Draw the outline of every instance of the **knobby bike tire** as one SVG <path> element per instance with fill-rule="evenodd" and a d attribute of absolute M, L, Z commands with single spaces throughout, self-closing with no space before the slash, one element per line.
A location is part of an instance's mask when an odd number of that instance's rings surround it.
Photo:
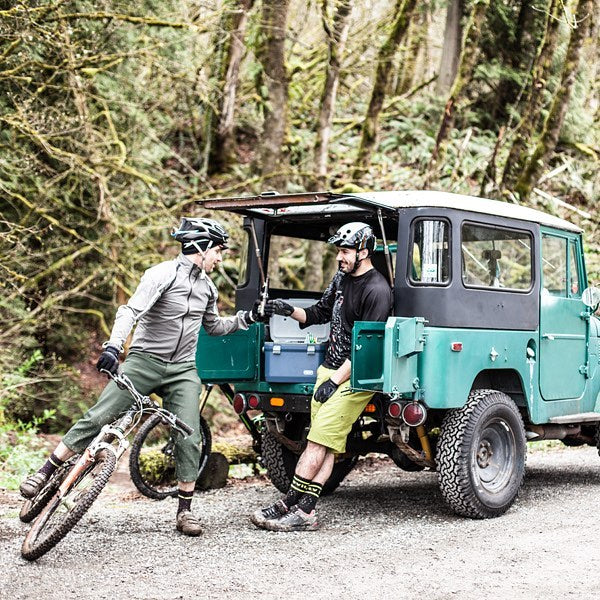
<path fill-rule="evenodd" d="M 26 560 L 32 561 L 39 558 L 55 546 L 77 523 L 94 502 L 106 485 L 116 466 L 116 458 L 113 452 L 103 449 L 97 452 L 94 458 L 94 462 L 86 468 L 73 484 L 65 496 L 71 497 L 73 503 L 62 518 L 60 518 L 53 524 L 49 521 L 64 500 L 58 496 L 58 491 L 43 509 L 33 523 L 22 545 L 21 554 Z M 88 490 L 78 495 L 76 493 L 77 488 L 93 470 L 96 474 Z"/>
<path fill-rule="evenodd" d="M 130 475 L 133 483 L 140 492 L 147 497 L 158 500 L 176 496 L 178 492 L 178 487 L 174 471 L 175 466 L 174 461 L 169 467 L 173 471 L 166 482 L 153 482 L 143 475 L 143 469 L 139 462 L 145 446 L 159 428 L 165 427 L 165 434 L 168 430 L 168 426 L 159 414 L 155 414 L 146 421 L 139 429 L 133 441 L 129 459 Z M 199 477 L 206 466 L 212 445 L 212 438 L 209 426 L 205 418 L 200 415 L 200 450 Z M 173 440 L 169 439 L 164 441 L 164 448 L 157 448 L 158 452 L 170 454 L 174 449 L 172 444 Z"/>
<path fill-rule="evenodd" d="M 22 522 L 27 523 L 31 522 L 34 518 L 38 516 L 42 510 L 48 503 L 55 494 L 67 474 L 74 465 L 79 457 L 79 455 L 75 455 L 55 471 L 45 485 L 35 497 L 26 500 L 23 505 L 20 512 L 19 517 Z"/>

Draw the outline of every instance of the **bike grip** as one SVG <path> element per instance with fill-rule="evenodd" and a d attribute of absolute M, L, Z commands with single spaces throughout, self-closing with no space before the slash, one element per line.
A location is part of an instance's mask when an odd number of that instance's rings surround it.
<path fill-rule="evenodd" d="M 175 421 L 175 425 L 188 436 L 192 434 L 195 430 L 177 417 L 176 417 Z"/>

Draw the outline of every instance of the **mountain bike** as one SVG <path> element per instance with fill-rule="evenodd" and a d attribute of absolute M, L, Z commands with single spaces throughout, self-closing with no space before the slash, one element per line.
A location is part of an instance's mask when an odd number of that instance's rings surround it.
<path fill-rule="evenodd" d="M 178 491 L 175 469 L 174 451 L 177 433 L 173 431 L 170 422 L 158 413 L 148 418 L 135 435 L 131 448 L 129 459 L 130 475 L 133 483 L 142 494 L 150 498 L 160 500 L 170 496 L 176 496 Z M 212 437 L 207 421 L 201 414 L 215 385 L 207 384 L 200 402 L 200 460 L 198 485 L 201 481 L 212 447 Z M 261 436 L 259 419 L 253 419 L 244 413 L 239 416 L 253 438 L 253 449 L 260 455 Z M 224 383 L 217 386 L 232 405 L 234 392 L 229 384 Z"/>
<path fill-rule="evenodd" d="M 21 555 L 26 559 L 32 561 L 42 556 L 63 539 L 88 510 L 104 488 L 129 444 L 126 438 L 139 424 L 144 414 L 150 413 L 164 421 L 180 435 L 188 436 L 194 431 L 174 414 L 162 408 L 148 396 L 140 394 L 126 375 L 120 372 L 114 375 L 105 371 L 121 389 L 127 389 L 133 398 L 132 406 L 113 422 L 104 426 L 82 453 L 71 458 L 58 468 L 35 497 L 25 502 L 20 514 L 20 520 L 33 523 L 21 547 Z"/>

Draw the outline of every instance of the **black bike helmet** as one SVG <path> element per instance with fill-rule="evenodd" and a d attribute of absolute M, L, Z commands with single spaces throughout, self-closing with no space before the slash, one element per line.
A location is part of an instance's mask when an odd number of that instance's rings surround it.
<path fill-rule="evenodd" d="M 369 251 L 370 256 L 375 249 L 376 241 L 372 228 L 368 224 L 360 222 L 352 222 L 341 226 L 334 235 L 329 238 L 328 242 L 338 247 L 347 248 L 353 248 L 359 251 L 365 249 Z"/>
<path fill-rule="evenodd" d="M 212 247 L 219 246 L 226 249 L 229 236 L 220 223 L 212 219 L 183 217 L 180 224 L 179 228 L 173 231 L 171 235 L 182 244 L 182 254 L 194 254 L 200 252 L 204 252 Z"/>

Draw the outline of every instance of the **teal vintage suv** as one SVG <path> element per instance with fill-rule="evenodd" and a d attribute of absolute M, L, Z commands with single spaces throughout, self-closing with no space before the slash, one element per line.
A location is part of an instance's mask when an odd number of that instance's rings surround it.
<path fill-rule="evenodd" d="M 351 387 L 377 392 L 349 436 L 346 454 L 339 456 L 327 490 L 334 489 L 362 455 L 373 452 L 387 454 L 404 471 L 437 470 L 442 495 L 454 512 L 474 519 L 501 516 L 515 502 L 524 478 L 527 441 L 559 439 L 568 445 L 597 445 L 600 420 L 600 320 L 592 315 L 600 301 L 600 291 L 588 287 L 581 230 L 565 220 L 514 204 L 440 192 L 406 191 L 351 194 L 313 193 L 217 199 L 204 203 L 205 209 L 233 211 L 243 216 L 248 242 L 242 261 L 236 296 L 236 308 L 249 308 L 268 276 L 270 298 L 281 298 L 297 306 L 314 304 L 336 270 L 335 254 L 325 241 L 345 221 L 365 221 L 373 227 L 379 242 L 372 262 L 387 277 L 394 294 L 394 312 L 387 322 L 356 322 L 353 330 Z M 200 336 L 196 363 L 203 382 L 219 383 L 229 392 L 236 411 L 255 428 L 263 462 L 276 488 L 286 491 L 308 432 L 310 399 L 316 371 L 327 342 L 327 325 L 300 331 L 294 321 L 276 315 L 267 325 L 255 324 L 249 330 L 223 337 Z"/>

